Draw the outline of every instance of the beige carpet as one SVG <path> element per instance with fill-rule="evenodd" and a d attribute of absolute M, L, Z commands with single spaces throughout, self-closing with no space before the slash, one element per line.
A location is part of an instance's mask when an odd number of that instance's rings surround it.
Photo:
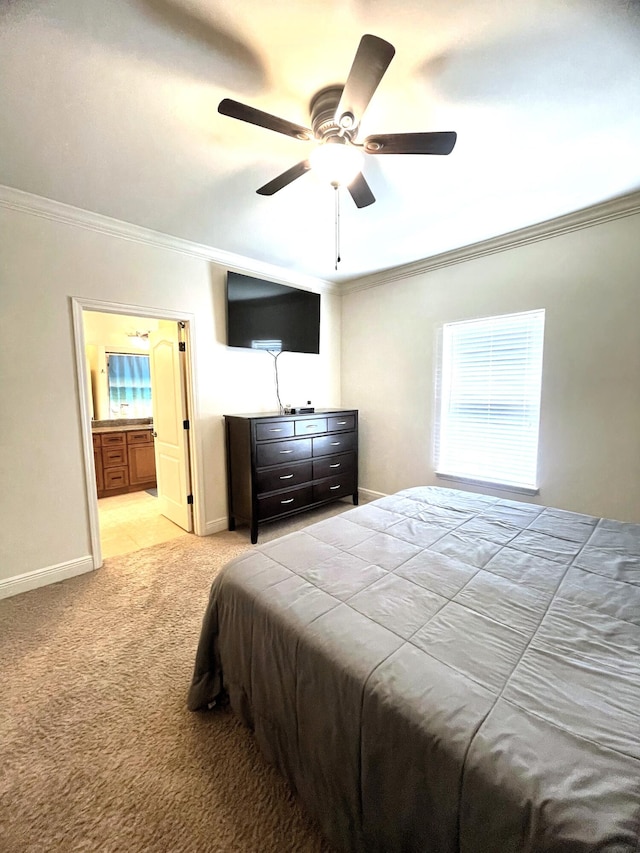
<path fill-rule="evenodd" d="M 251 734 L 228 712 L 189 713 L 184 703 L 211 578 L 226 561 L 250 547 L 246 529 L 204 538 L 189 536 L 110 560 L 100 570 L 0 602 L 0 851 L 11 853 L 55 851 L 125 851 L 129 853 L 231 851 L 293 851 L 326 853 L 331 850 L 292 796 L 282 778 L 261 758 Z M 262 528 L 261 542 L 350 507 L 342 503 L 292 521 Z"/>

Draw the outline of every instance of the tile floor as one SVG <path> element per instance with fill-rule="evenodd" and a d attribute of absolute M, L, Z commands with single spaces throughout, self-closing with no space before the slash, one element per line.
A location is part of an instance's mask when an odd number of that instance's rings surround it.
<path fill-rule="evenodd" d="M 100 535 L 103 559 L 132 552 L 188 534 L 159 513 L 158 506 L 158 499 L 150 495 L 145 490 L 126 494 L 98 499 Z"/>

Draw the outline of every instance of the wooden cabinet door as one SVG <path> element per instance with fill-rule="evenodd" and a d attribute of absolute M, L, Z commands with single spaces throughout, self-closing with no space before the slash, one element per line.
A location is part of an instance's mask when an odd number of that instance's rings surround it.
<path fill-rule="evenodd" d="M 145 444 L 130 444 L 128 448 L 129 460 L 129 483 L 131 486 L 136 485 L 142 485 L 155 484 L 156 479 L 155 456 L 153 441 Z"/>
<path fill-rule="evenodd" d="M 96 484 L 98 495 L 104 490 L 104 480 L 103 473 L 102 454 L 101 449 L 94 449 L 94 463 L 96 480 Z"/>

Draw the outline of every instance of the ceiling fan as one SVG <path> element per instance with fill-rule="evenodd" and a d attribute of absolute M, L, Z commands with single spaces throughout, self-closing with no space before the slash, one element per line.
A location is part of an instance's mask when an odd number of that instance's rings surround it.
<path fill-rule="evenodd" d="M 359 126 L 365 111 L 395 53 L 395 48 L 388 42 L 374 35 L 364 34 L 361 40 L 344 86 L 330 86 L 316 93 L 310 102 L 311 129 L 307 128 L 233 100 L 225 98 L 219 103 L 218 110 L 221 114 L 305 141 L 317 139 L 320 143 L 307 159 L 301 161 L 257 190 L 258 195 L 273 195 L 313 168 L 326 176 L 334 187 L 345 185 L 357 207 L 362 208 L 375 202 L 375 198 L 361 171 L 363 158 L 362 153 L 375 155 L 388 154 L 424 154 L 447 155 L 453 150 L 457 137 L 456 132 L 430 132 L 370 135 L 361 143 L 356 142 Z"/>

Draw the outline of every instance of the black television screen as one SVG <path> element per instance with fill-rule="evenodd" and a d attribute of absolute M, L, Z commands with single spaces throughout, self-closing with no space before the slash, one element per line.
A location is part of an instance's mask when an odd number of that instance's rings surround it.
<path fill-rule="evenodd" d="M 320 294 L 260 279 L 229 271 L 227 275 L 227 346 L 277 351 L 286 351 L 319 354 L 320 307 Z"/>

